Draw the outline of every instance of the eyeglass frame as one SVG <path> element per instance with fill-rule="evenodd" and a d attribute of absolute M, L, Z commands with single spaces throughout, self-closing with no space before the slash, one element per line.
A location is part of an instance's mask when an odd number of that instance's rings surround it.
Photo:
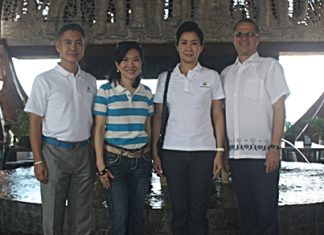
<path fill-rule="evenodd" d="M 243 38 L 245 36 L 247 38 L 251 39 L 256 36 L 259 36 L 259 34 L 255 32 L 236 32 L 238 31 L 234 32 L 234 36 L 237 38 Z"/>

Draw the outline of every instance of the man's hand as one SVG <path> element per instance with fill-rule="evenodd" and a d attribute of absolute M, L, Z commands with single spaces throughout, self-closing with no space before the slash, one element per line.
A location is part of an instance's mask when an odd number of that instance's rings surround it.
<path fill-rule="evenodd" d="M 266 155 L 266 160 L 264 166 L 265 164 L 265 171 L 266 173 L 270 173 L 274 171 L 279 168 L 280 162 L 280 150 L 270 148 L 272 149 L 269 149 Z"/>
<path fill-rule="evenodd" d="M 34 166 L 34 172 L 35 176 L 37 179 L 38 180 L 42 183 L 46 184 L 48 181 L 48 170 L 47 166 L 45 162 L 42 162 L 42 163 L 35 165 Z"/>

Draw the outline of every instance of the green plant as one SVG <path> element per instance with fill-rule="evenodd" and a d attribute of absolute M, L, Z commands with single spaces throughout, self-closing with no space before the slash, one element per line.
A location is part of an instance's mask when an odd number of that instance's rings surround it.
<path fill-rule="evenodd" d="M 284 139 L 294 145 L 296 140 L 297 130 L 295 126 L 290 122 L 286 122 L 285 124 Z M 285 146 L 289 146 L 289 144 L 285 143 Z"/>
<path fill-rule="evenodd" d="M 289 134 L 291 135 L 295 135 L 297 134 L 297 130 L 295 126 L 290 122 L 286 122 L 285 125 L 285 135 Z"/>
<path fill-rule="evenodd" d="M 24 112 L 23 110 L 19 110 L 17 114 L 17 122 L 10 122 L 12 129 L 12 131 L 14 134 L 18 139 L 22 136 L 28 136 L 29 134 L 29 117 L 28 113 Z"/>

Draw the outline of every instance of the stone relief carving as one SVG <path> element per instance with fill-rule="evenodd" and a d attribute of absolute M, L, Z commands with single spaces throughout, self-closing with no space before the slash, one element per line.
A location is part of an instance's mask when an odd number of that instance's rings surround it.
<path fill-rule="evenodd" d="M 234 1 L 224 0 L 181 0 L 175 1 L 169 0 L 47 0 L 3 0 L 1 11 L 1 37 L 6 39 L 10 45 L 47 45 L 52 44 L 57 29 L 66 22 L 77 22 L 83 25 L 87 32 L 89 43 L 98 44 L 114 43 L 120 40 L 137 40 L 143 43 L 162 43 L 174 41 L 174 28 L 186 20 L 196 20 L 206 33 L 206 42 L 226 42 L 231 40 L 233 24 L 239 19 L 246 17 L 254 19 L 259 25 L 265 41 L 324 41 L 323 14 L 323 6 L 324 0 L 290 0 L 286 1 L 280 0 L 238 0 Z"/>

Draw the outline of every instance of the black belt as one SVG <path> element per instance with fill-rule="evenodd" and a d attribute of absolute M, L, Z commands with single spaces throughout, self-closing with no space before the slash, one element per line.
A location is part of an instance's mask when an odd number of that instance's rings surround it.
<path fill-rule="evenodd" d="M 63 141 L 50 137 L 43 136 L 42 139 L 45 142 L 52 145 L 64 148 L 69 149 L 79 148 L 84 146 L 88 144 L 89 142 L 89 140 L 86 140 L 78 142 L 71 142 Z"/>

